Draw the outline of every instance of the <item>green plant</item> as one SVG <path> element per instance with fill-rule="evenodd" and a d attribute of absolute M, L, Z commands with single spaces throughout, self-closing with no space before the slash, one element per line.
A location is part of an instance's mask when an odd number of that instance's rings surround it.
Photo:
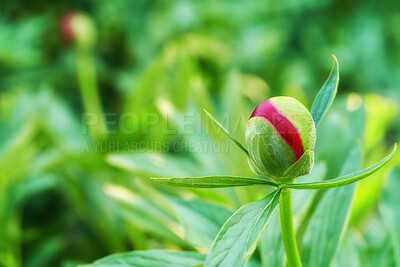
<path fill-rule="evenodd" d="M 91 136 L 95 140 L 99 140 L 104 139 L 104 137 L 107 132 L 107 128 L 98 90 L 97 79 L 93 55 L 94 48 L 96 41 L 96 31 L 94 23 L 90 17 L 80 12 L 71 12 L 63 16 L 61 23 L 61 32 L 65 39 L 73 43 L 75 48 L 77 76 L 79 82 L 81 97 L 86 115 L 87 122 Z"/>
<path fill-rule="evenodd" d="M 223 226 L 213 244 L 205 262 L 205 266 L 232 266 L 236 264 L 240 267 L 244 262 L 247 254 L 252 253 L 274 210 L 279 205 L 283 241 L 289 266 L 302 266 L 296 242 L 296 238 L 293 225 L 292 210 L 292 189 L 306 189 L 326 189 L 345 186 L 367 177 L 375 172 L 385 164 L 394 155 L 396 148 L 396 143 L 392 152 L 385 158 L 371 167 L 350 174 L 320 182 L 300 183 L 292 183 L 295 177 L 305 174 L 295 175 L 290 178 L 271 180 L 271 176 L 258 179 L 247 177 L 234 177 L 226 176 L 190 178 L 154 178 L 159 182 L 175 186 L 198 187 L 245 186 L 257 184 L 264 184 L 278 188 L 263 199 L 240 208 Z M 334 56 L 334 65 L 328 79 L 314 101 L 311 112 L 316 127 L 318 127 L 333 101 L 336 94 L 339 78 L 339 70 L 337 61 Z M 248 151 L 216 119 L 207 113 L 214 122 L 248 155 Z M 294 169 L 303 169 L 304 162 L 302 166 L 297 165 Z M 310 165 L 306 160 L 307 169 Z M 248 161 L 253 162 L 252 157 Z"/>
<path fill-rule="evenodd" d="M 348 196 L 342 188 L 369 176 L 378 170 L 388 162 L 396 152 L 396 143 L 391 153 L 379 162 L 363 170 L 355 171 L 353 165 L 360 165 L 353 161 L 359 153 L 357 146 L 350 152 L 349 158 L 342 170 L 342 176 L 315 182 L 293 183 L 295 177 L 308 173 L 312 167 L 313 163 L 310 159 L 303 162 L 299 160 L 289 168 L 292 177 L 285 176 L 279 177 L 265 175 L 265 171 L 255 170 L 260 177 L 223 176 L 152 178 L 156 182 L 168 185 L 191 188 L 213 188 L 262 185 L 275 187 L 274 191 L 262 199 L 243 206 L 236 211 L 225 223 L 219 231 L 211 246 L 209 253 L 205 256 L 201 254 L 189 255 L 185 257 L 181 254 L 186 260 L 198 260 L 204 257 L 204 266 L 244 266 L 255 249 L 272 216 L 275 209 L 279 206 L 282 235 L 288 266 L 302 266 L 298 246 L 302 246 L 304 235 L 304 229 L 300 228 L 296 235 L 294 230 L 292 210 L 292 190 L 320 190 L 317 192 L 334 192 L 329 197 L 324 199 L 328 212 L 330 207 L 336 206 L 333 201 L 337 198 Z M 312 119 L 317 129 L 335 98 L 339 79 L 339 72 L 337 60 L 334 56 L 334 64 L 330 75 L 315 99 L 311 109 Z M 133 252 L 129 254 L 114 255 L 95 262 L 94 265 L 111 264 L 117 260 L 128 264 L 140 261 L 142 252 Z M 254 164 L 255 159 L 251 157 L 251 153 L 219 122 L 209 113 L 205 111 L 209 118 L 248 156 L 250 165 Z M 167 261 L 176 256 L 173 252 L 163 252 L 162 260 Z M 160 257 L 155 257 L 148 262 L 149 266 L 159 264 Z M 302 226 L 309 224 L 310 220 L 305 220 Z M 321 190 L 335 188 L 331 191 Z M 325 214 L 325 218 L 329 218 L 329 214 Z M 261 120 L 256 123 L 263 123 Z M 147 252 L 151 255 L 155 253 Z M 303 170 L 306 165 L 306 171 Z M 346 217 L 346 213 L 342 217 Z"/>
<path fill-rule="evenodd" d="M 65 1 L 2 1 L 0 35 L 0 266 L 15 267 L 77 266 L 115 253 L 128 252 L 105 260 L 112 265 L 130 259 L 132 265 L 192 265 L 201 263 L 224 222 L 243 205 L 260 199 L 276 188 L 262 185 L 246 163 L 247 155 L 227 139 L 201 110 L 206 109 L 223 123 L 245 145 L 246 118 L 261 100 L 283 95 L 298 99 L 310 111 L 312 101 L 323 83 L 331 58 L 323 56 L 330 52 L 341 58 L 340 89 L 329 112 L 320 126 L 314 152 L 315 165 L 309 175 L 299 177 L 296 181 L 305 183 L 348 174 L 373 164 L 385 156 L 391 144 L 400 140 L 400 53 L 400 32 L 398 12 L 391 1 L 321 1 L 317 0 L 279 1 L 160 1 L 101 0 Z M 292 190 L 294 227 L 300 255 L 304 266 L 311 267 L 329 266 L 384 267 L 400 266 L 400 239 L 398 199 L 400 171 L 391 171 L 400 165 L 400 154 L 396 153 L 393 159 L 376 173 L 354 184 L 327 190 Z M 285 256 L 278 210 L 272 215 L 269 223 L 247 263 L 248 267 L 283 266 Z M 256 185 L 227 188 L 175 188 L 154 182 L 150 177 L 187 177 L 217 175 L 250 176 Z M 71 11 L 85 15 L 97 35 L 90 49 L 78 49 L 76 43 L 66 44 L 59 34 L 59 21 Z M 222 145 L 224 151 L 183 149 L 174 145 Z M 196 130 L 180 131 L 182 119 L 191 114 Z M 105 122 L 95 123 L 102 115 Z M 170 253 L 160 248 L 176 250 Z"/>

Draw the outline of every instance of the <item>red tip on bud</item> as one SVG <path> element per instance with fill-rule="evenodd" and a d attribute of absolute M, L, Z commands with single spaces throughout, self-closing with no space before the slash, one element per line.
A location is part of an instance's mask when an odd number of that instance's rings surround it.
<path fill-rule="evenodd" d="M 61 35 L 67 40 L 72 42 L 75 40 L 75 36 L 73 26 L 73 18 L 78 14 L 80 14 L 76 11 L 72 11 L 63 16 L 63 17 L 61 20 L 60 27 Z"/>
<path fill-rule="evenodd" d="M 270 100 L 266 100 L 256 107 L 250 118 L 257 117 L 263 118 L 269 122 L 276 130 L 282 138 L 290 147 L 294 153 L 296 161 L 304 154 L 304 149 L 301 137 L 299 132 L 292 122 L 286 117 L 279 112 Z"/>
<path fill-rule="evenodd" d="M 63 37 L 67 40 L 74 43 L 81 48 L 90 49 L 94 46 L 96 37 L 96 31 L 94 23 L 90 16 L 82 12 L 77 11 L 73 11 L 66 14 L 62 19 L 60 25 L 60 30 Z"/>

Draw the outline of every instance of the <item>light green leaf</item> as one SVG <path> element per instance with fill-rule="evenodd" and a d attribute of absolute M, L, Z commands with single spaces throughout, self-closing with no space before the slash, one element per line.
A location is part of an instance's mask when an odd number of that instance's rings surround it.
<path fill-rule="evenodd" d="M 225 222 L 234 212 L 224 206 L 212 203 L 197 199 L 188 200 L 177 198 L 168 198 L 168 201 L 171 202 L 173 208 L 176 213 L 180 223 L 183 226 L 186 240 L 192 244 L 198 246 L 210 247 L 220 229 Z"/>
<path fill-rule="evenodd" d="M 308 191 L 310 190 L 293 190 L 293 203 L 292 207 L 294 216 L 300 213 L 305 216 L 306 216 L 308 208 L 312 201 L 314 196 L 319 190 Z M 325 162 L 319 161 L 314 167 L 311 172 L 311 173 L 305 176 L 299 177 L 298 179 L 305 183 L 306 182 L 313 182 L 323 180 L 326 176 L 327 170 L 327 166 Z"/>
<path fill-rule="evenodd" d="M 340 267 L 347 266 L 358 267 L 362 267 L 361 259 L 360 254 L 361 254 L 359 237 L 354 234 L 353 231 L 349 230 L 350 231 L 346 231 L 343 241 L 333 263 L 332 263 L 331 267 Z M 369 257 L 362 257 L 366 259 Z M 374 265 L 376 266 L 381 266 L 383 265 Z"/>
<path fill-rule="evenodd" d="M 113 166 L 117 167 L 130 172 L 148 175 L 165 176 L 184 176 L 201 175 L 199 171 L 200 167 L 195 161 L 187 157 L 169 155 L 157 153 L 136 153 L 126 154 L 121 153 L 119 154 L 109 154 L 107 157 L 107 162 Z"/>
<path fill-rule="evenodd" d="M 260 241 L 260 254 L 263 266 L 267 266 L 282 267 L 284 262 L 284 257 L 285 253 L 282 239 L 282 235 L 279 217 L 279 212 L 272 214 L 269 226 L 262 235 Z"/>
<path fill-rule="evenodd" d="M 107 158 L 108 163 L 111 165 L 136 175 L 151 176 L 179 176 L 183 177 L 188 176 L 193 176 L 210 175 L 217 172 L 215 168 L 204 169 L 202 163 L 201 165 L 190 157 L 157 153 L 133 153 L 125 154 L 121 153 L 109 154 Z M 236 199 L 236 194 L 233 188 L 222 191 L 218 191 L 214 190 L 210 191 L 192 189 L 199 197 L 217 200 L 223 202 L 230 201 L 227 199 Z M 224 172 L 220 170 L 219 172 Z"/>
<path fill-rule="evenodd" d="M 357 249 L 359 253 L 360 262 L 359 266 L 366 267 L 390 267 L 397 266 L 396 261 L 395 250 L 391 241 L 391 235 L 385 226 L 384 218 L 378 214 L 375 213 L 375 216 L 371 216 L 366 222 L 365 220 L 366 225 L 363 225 L 363 238 L 361 239 L 358 231 L 347 231 L 350 232 L 356 232 L 353 235 L 353 242 L 352 247 Z M 344 265 L 342 265 L 341 265 L 335 267 L 340 267 Z M 357 264 L 353 266 L 358 267 Z"/>
<path fill-rule="evenodd" d="M 396 265 L 400 267 L 400 211 L 399 207 L 400 199 L 400 169 L 398 168 L 392 171 L 389 177 L 387 184 L 383 193 L 382 200 L 380 207 L 380 211 L 382 215 L 384 224 L 390 234 L 390 235 L 394 250 Z"/>
<path fill-rule="evenodd" d="M 335 188 L 326 192 L 309 224 L 307 233 L 305 236 L 302 253 L 303 265 L 313 267 L 326 266 L 330 266 L 338 250 L 343 235 L 347 227 L 350 213 L 354 197 L 355 187 L 355 183 L 350 186 Z M 342 168 L 341 173 L 343 174 L 355 171 L 361 167 L 361 150 L 359 145 L 355 145 L 350 152 Z"/>
<path fill-rule="evenodd" d="M 386 157 L 379 162 L 363 170 L 358 171 L 347 175 L 332 179 L 325 180 L 320 182 L 309 183 L 305 183 L 291 184 L 284 185 L 284 187 L 296 189 L 325 189 L 337 187 L 351 184 L 369 176 L 374 173 L 387 163 L 392 157 L 396 151 L 397 147 L 397 144 L 395 144 L 391 153 Z"/>
<path fill-rule="evenodd" d="M 153 181 L 164 184 L 174 186 L 194 188 L 219 188 L 226 187 L 247 186 L 259 184 L 260 185 L 266 185 L 278 187 L 278 185 L 271 181 L 263 179 L 249 177 L 229 176 L 208 176 L 204 177 L 178 177 L 166 178 L 162 177 L 158 178 L 152 178 Z"/>
<path fill-rule="evenodd" d="M 161 200 L 153 196 L 153 192 L 148 190 L 145 194 L 139 194 L 122 186 L 114 184 L 108 183 L 102 186 L 102 195 L 99 194 L 91 198 L 92 200 L 89 206 L 93 207 L 104 201 L 108 203 L 107 207 L 111 207 L 109 212 L 111 217 L 103 217 L 102 220 L 119 217 L 123 219 L 129 226 L 131 228 L 141 229 L 150 234 L 162 239 L 168 240 L 184 248 L 193 248 L 193 246 L 187 242 L 183 240 L 183 235 L 178 223 L 174 218 L 163 211 L 160 205 Z M 91 194 L 96 192 L 92 189 L 95 187 L 92 187 Z M 115 200 L 115 203 L 111 201 L 111 199 Z M 101 206 L 105 206 L 104 202 Z"/>
<path fill-rule="evenodd" d="M 339 81 L 339 67 L 338 62 L 335 56 L 333 56 L 334 62 L 331 72 L 326 81 L 318 93 L 313 102 L 311 110 L 311 114 L 314 120 L 317 129 L 326 114 L 334 99 L 336 95 Z"/>
<path fill-rule="evenodd" d="M 239 267 L 244 265 L 256 246 L 258 240 L 265 229 L 269 221 L 272 214 L 279 202 L 280 190 L 276 190 L 259 201 L 253 202 L 242 207 L 230 217 L 226 223 L 222 227 L 212 245 L 209 253 L 206 258 L 205 267 L 218 266 L 237 266 Z"/>
<path fill-rule="evenodd" d="M 207 116 L 223 131 L 238 147 L 248 155 L 250 155 L 249 154 L 246 148 L 241 144 L 240 143 L 229 131 L 229 130 L 224 127 L 219 121 L 210 114 L 207 110 L 203 109 Z"/>
<path fill-rule="evenodd" d="M 109 267 L 124 266 L 147 267 L 189 267 L 198 265 L 203 263 L 205 259 L 205 255 L 196 252 L 184 251 L 153 250 L 149 250 L 147 251 L 134 251 L 125 253 L 115 254 L 108 256 L 98 260 L 91 264 L 85 265 L 80 265 L 80 267 Z"/>

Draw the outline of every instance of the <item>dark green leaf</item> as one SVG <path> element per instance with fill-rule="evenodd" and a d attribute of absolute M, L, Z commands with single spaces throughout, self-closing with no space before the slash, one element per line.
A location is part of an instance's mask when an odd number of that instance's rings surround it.
<path fill-rule="evenodd" d="M 318 93 L 313 102 L 311 110 L 311 114 L 314 120 L 317 129 L 326 114 L 334 99 L 335 98 L 339 81 L 339 67 L 338 62 L 335 56 L 333 56 L 334 62 L 331 72 L 326 81 Z"/>
<path fill-rule="evenodd" d="M 243 266 L 255 248 L 258 240 L 265 229 L 275 209 L 279 202 L 280 190 L 275 191 L 259 201 L 253 202 L 242 207 L 229 218 L 227 222 L 223 225 L 214 242 L 207 257 L 205 264 L 206 267 L 217 266 Z"/>
<path fill-rule="evenodd" d="M 263 179 L 249 177 L 229 176 L 207 176 L 205 177 L 182 177 L 162 178 L 164 177 L 156 178 L 151 179 L 155 181 L 163 184 L 182 187 L 199 188 L 219 188 L 226 187 L 247 186 L 259 184 L 273 186 L 277 187 L 278 185 L 271 181 Z"/>

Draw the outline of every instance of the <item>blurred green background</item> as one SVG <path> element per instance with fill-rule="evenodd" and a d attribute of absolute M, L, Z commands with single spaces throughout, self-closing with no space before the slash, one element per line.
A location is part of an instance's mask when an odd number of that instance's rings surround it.
<path fill-rule="evenodd" d="M 3 0 L 0 8 L 0 266 L 75 266 L 113 253 L 154 248 L 191 249 L 206 252 L 221 225 L 239 206 L 262 197 L 267 191 L 262 187 L 204 190 L 182 190 L 154 184 L 148 178 L 154 176 L 197 176 L 217 174 L 251 175 L 245 155 L 211 125 L 201 110 L 206 108 L 229 127 L 240 141 L 244 140 L 245 121 L 237 118 L 246 118 L 257 104 L 272 96 L 285 95 L 297 98 L 309 108 L 313 99 L 328 75 L 334 54 L 340 62 L 340 82 L 337 100 L 318 131 L 315 179 L 329 178 L 339 174 L 345 159 L 354 143 L 362 145 L 364 167 L 379 160 L 400 137 L 400 12 L 398 2 L 393 0 L 379 1 L 284 0 L 280 1 L 132 1 L 124 0 L 104 1 L 19 1 Z M 358 187 L 344 244 L 352 244 L 351 256 L 339 253 L 338 261 L 352 257 L 353 266 L 394 266 L 395 246 L 386 245 L 390 237 L 380 209 L 381 196 L 389 173 L 398 178 L 399 172 L 391 171 L 400 161 L 398 156 L 385 169 L 362 182 Z M 63 17 L 72 11 L 80 11 L 93 23 L 95 44 L 84 47 L 63 37 L 60 24 Z M 103 114 L 109 131 L 86 122 L 87 114 Z M 193 143 L 217 144 L 227 149 L 195 149 Z M 262 262 L 261 252 L 254 256 L 254 262 Z M 119 123 L 128 114 L 124 127 Z M 299 217 L 306 204 L 298 210 Z"/>

